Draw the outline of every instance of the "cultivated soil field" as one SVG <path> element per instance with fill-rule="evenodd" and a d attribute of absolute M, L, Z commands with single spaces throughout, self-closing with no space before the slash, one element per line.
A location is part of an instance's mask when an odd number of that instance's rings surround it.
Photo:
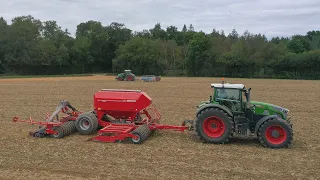
<path fill-rule="evenodd" d="M 90 77 L 76 77 L 9 79 L 0 79 L 0 99 L 1 103 L 0 118 L 0 179 L 145 179 L 306 179 L 320 179 L 320 110 L 320 81 L 288 80 L 226 79 L 228 83 L 243 83 L 248 87 L 252 87 L 252 100 L 264 101 L 288 108 L 292 117 L 294 136 L 293 144 L 290 148 L 275 150 L 262 147 L 257 139 L 235 138 L 231 143 L 223 145 L 207 144 L 202 143 L 190 132 L 158 131 L 151 136 L 141 146 L 128 143 L 103 143 L 86 141 L 92 136 L 84 136 L 76 134 L 60 139 L 43 138 L 37 139 L 28 136 L 28 131 L 38 128 L 25 123 L 12 123 L 12 117 L 16 115 L 25 118 L 31 116 L 38 120 L 43 120 L 45 113 L 54 111 L 57 104 L 60 100 L 67 100 L 80 111 L 91 111 L 94 93 L 103 88 L 115 88 L 138 89 L 144 90 L 153 98 L 153 102 L 162 115 L 162 123 L 178 125 L 185 119 L 194 119 L 196 107 L 200 101 L 208 99 L 212 92 L 210 84 L 216 82 L 220 82 L 221 78 L 163 78 L 159 83 L 135 82 L 116 82 L 113 77 L 103 76 L 94 76 Z"/>

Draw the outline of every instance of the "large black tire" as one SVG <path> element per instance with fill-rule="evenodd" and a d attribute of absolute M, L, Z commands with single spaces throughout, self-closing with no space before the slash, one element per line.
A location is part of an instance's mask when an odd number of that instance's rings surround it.
<path fill-rule="evenodd" d="M 95 114 L 91 112 L 85 112 L 87 113 L 83 113 L 78 116 L 75 122 L 76 128 L 79 133 L 83 135 L 88 135 L 94 133 L 98 128 L 98 120 Z"/>
<path fill-rule="evenodd" d="M 132 75 L 130 74 L 126 76 L 125 80 L 128 81 L 134 81 L 135 79 L 136 78 Z"/>
<path fill-rule="evenodd" d="M 117 79 L 116 77 L 117 81 L 123 81 L 125 79 L 122 77 L 117 77 Z"/>
<path fill-rule="evenodd" d="M 61 126 L 62 127 L 64 132 L 64 136 L 66 136 L 70 135 L 76 131 L 76 129 L 75 122 L 73 121 L 66 121 L 68 122 L 64 122 Z"/>
<path fill-rule="evenodd" d="M 234 123 L 232 117 L 227 114 L 226 112 L 221 109 L 217 108 L 209 108 L 202 110 L 197 117 L 197 119 L 194 126 L 196 133 L 197 137 L 204 142 L 208 143 L 223 144 L 229 142 L 232 137 L 233 137 L 234 129 Z"/>
<path fill-rule="evenodd" d="M 138 137 L 137 139 L 130 138 L 131 142 L 135 144 L 140 144 L 144 141 L 149 137 L 151 132 L 150 131 L 149 127 L 146 124 L 142 125 L 137 128 L 133 131 L 130 133 Z"/>
<path fill-rule="evenodd" d="M 293 131 L 291 125 L 286 121 L 281 119 L 281 120 L 276 119 L 272 118 L 272 119 L 267 120 L 259 127 L 258 132 L 258 138 L 261 144 L 266 147 L 273 148 L 279 148 L 288 147 L 291 143 L 293 139 Z"/>

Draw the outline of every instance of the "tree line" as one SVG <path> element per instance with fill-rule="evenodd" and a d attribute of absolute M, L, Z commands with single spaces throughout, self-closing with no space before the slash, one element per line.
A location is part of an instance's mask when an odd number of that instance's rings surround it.
<path fill-rule="evenodd" d="M 320 79 L 320 31 L 312 30 L 303 35 L 295 35 L 291 37 L 274 37 L 269 40 L 262 34 L 253 34 L 247 31 L 239 35 L 235 28 L 231 33 L 226 35 L 223 30 L 213 29 L 211 33 L 205 33 L 201 31 L 196 31 L 192 25 L 184 25 L 180 30 L 174 26 L 163 28 L 160 23 L 156 23 L 152 29 L 139 31 L 132 31 L 122 23 L 114 22 L 106 26 L 100 22 L 92 20 L 78 24 L 75 37 L 71 36 L 67 29 L 63 30 L 54 20 L 43 22 L 30 15 L 12 18 L 10 26 L 4 18 L 0 17 L 0 74 L 7 74 L 35 75 L 48 74 L 106 73 L 118 73 L 130 68 L 136 75 L 149 74 L 175 76 L 206 76 L 247 77 L 310 79 Z"/>

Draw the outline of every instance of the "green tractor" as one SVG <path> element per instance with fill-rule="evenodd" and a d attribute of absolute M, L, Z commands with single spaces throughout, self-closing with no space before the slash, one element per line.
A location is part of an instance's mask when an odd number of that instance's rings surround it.
<path fill-rule="evenodd" d="M 133 74 L 131 70 L 124 70 L 124 73 L 119 73 L 115 79 L 118 81 L 135 81 L 135 76 L 136 78 L 135 74 Z"/>
<path fill-rule="evenodd" d="M 215 84 L 211 84 L 211 86 L 214 90 L 214 94 L 210 97 L 209 101 L 202 101 L 197 108 L 196 116 L 197 118 L 194 122 L 193 127 L 198 138 L 199 138 L 204 142 L 221 144 L 229 142 L 230 140 L 235 134 L 245 136 L 257 136 L 260 142 L 264 147 L 277 148 L 288 147 L 291 143 L 293 139 L 293 135 L 292 124 L 291 124 L 287 114 L 289 110 L 272 104 L 250 100 L 250 94 L 251 88 L 247 89 L 243 84 L 233 84 L 225 83 L 223 79 L 221 83 Z"/>

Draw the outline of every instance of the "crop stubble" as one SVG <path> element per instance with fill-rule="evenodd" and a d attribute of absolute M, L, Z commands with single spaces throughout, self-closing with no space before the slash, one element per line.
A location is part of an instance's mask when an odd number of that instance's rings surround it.
<path fill-rule="evenodd" d="M 127 82 L 116 82 L 113 77 L 101 76 L 88 77 L 21 79 L 0 79 L 1 122 L 0 131 L 0 179 L 30 179 L 34 178 L 45 179 L 55 178 L 62 179 L 135 179 L 190 179 L 239 179 L 244 178 L 251 179 L 320 179 L 320 154 L 319 115 L 320 81 L 287 80 L 225 79 L 231 83 L 243 83 L 248 87 L 252 87 L 252 99 L 272 103 L 288 108 L 293 119 L 294 127 L 294 138 L 293 145 L 288 149 L 273 150 L 261 147 L 257 139 L 236 138 L 229 144 L 223 145 L 205 144 L 196 139 L 193 133 L 189 132 L 182 133 L 163 130 L 157 132 L 141 145 L 135 145 L 128 143 L 105 143 L 91 142 L 85 141 L 94 135 L 82 136 L 77 133 L 62 139 L 52 139 L 48 138 L 38 139 L 28 137 L 28 132 L 38 127 L 22 123 L 12 123 L 11 119 L 15 115 L 25 118 L 31 116 L 39 120 L 44 117 L 46 112 L 53 111 L 59 101 L 65 99 L 81 111 L 88 111 L 92 109 L 93 94 L 99 89 L 106 88 L 143 89 L 153 98 L 153 102 L 162 115 L 162 123 L 178 125 L 185 119 L 193 119 L 196 105 L 203 100 L 207 100 L 212 92 L 210 83 L 221 81 L 216 78 L 163 78 L 159 83 Z"/>

